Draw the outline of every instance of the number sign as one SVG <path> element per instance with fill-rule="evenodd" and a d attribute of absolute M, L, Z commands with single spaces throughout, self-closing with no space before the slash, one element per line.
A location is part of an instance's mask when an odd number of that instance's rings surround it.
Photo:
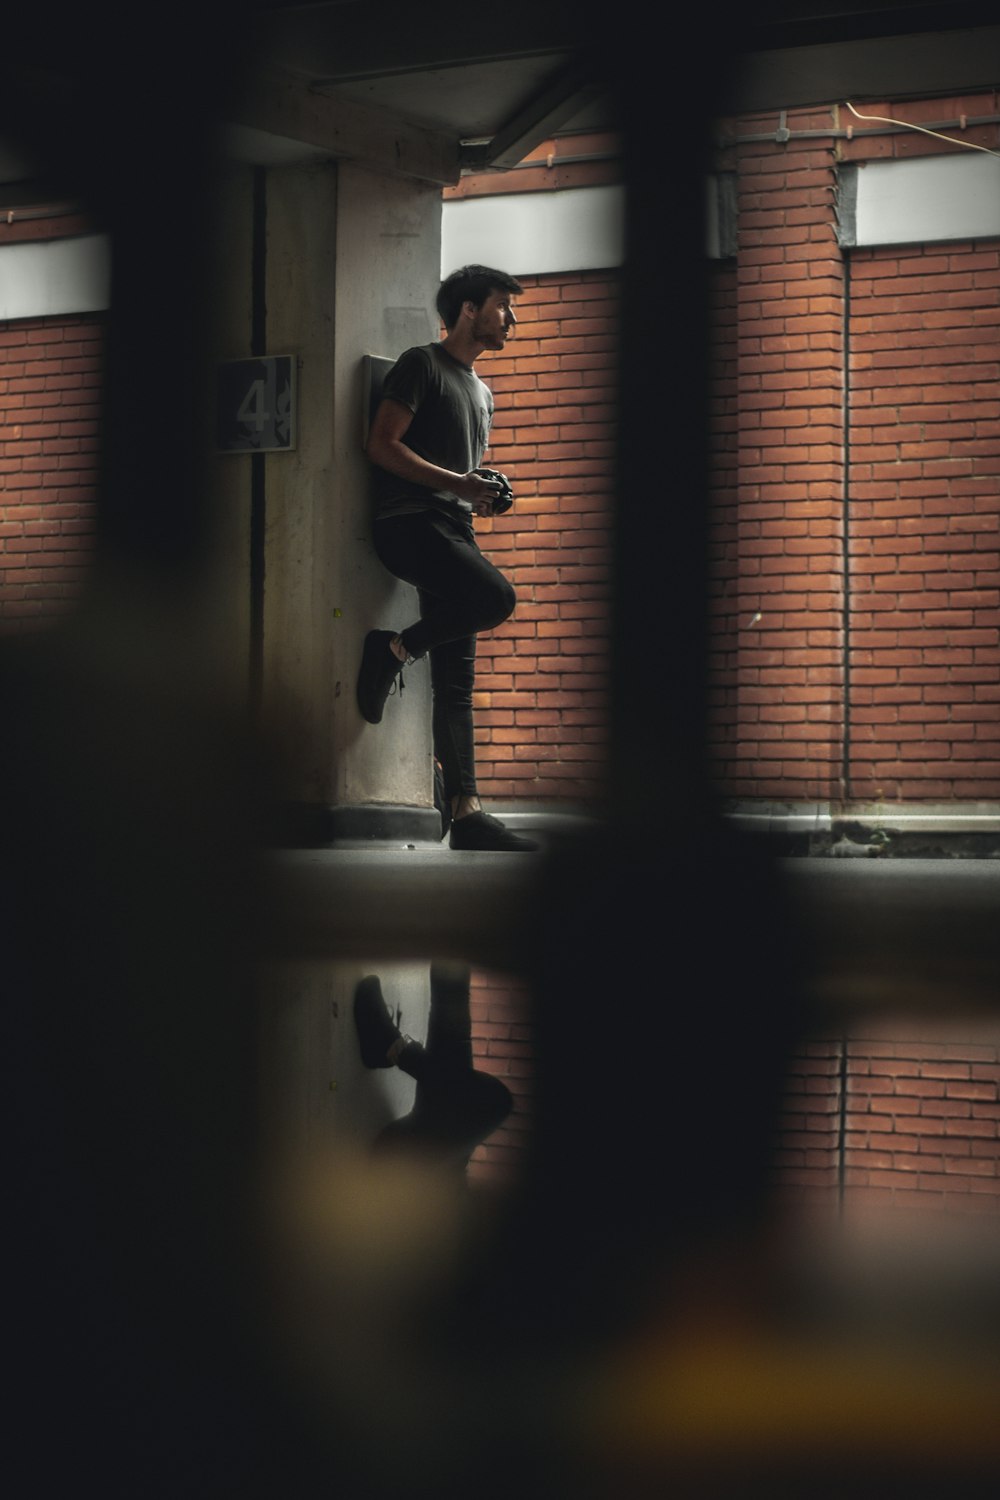
<path fill-rule="evenodd" d="M 285 451 L 295 448 L 295 383 L 296 361 L 295 356 L 269 356 L 221 363 L 218 367 L 217 384 L 217 447 L 224 452 L 249 452 Z"/>

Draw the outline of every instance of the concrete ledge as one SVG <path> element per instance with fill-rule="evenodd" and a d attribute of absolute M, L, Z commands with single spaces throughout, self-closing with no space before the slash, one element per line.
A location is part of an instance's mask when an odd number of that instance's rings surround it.
<path fill-rule="evenodd" d="M 531 962 L 545 857 L 534 854 L 452 853 L 446 844 L 412 849 L 370 843 L 366 848 L 286 849 L 269 853 L 261 862 L 267 893 L 260 936 L 271 955 L 297 959 L 414 961 L 435 958 L 457 958 L 512 972 L 522 971 Z"/>
<path fill-rule="evenodd" d="M 777 833 L 806 834 L 829 832 L 831 825 L 829 806 L 825 804 L 747 804 L 724 808 L 724 816 L 742 831 L 763 834 Z"/>
<path fill-rule="evenodd" d="M 858 803 L 845 806 L 836 813 L 836 821 L 910 832 L 1000 832 L 1000 804 L 984 803 L 941 805 L 902 804 L 897 806 Z"/>
<path fill-rule="evenodd" d="M 584 840 L 561 855 L 454 853 L 447 849 L 275 850 L 260 861 L 264 895 L 258 936 L 270 957 L 355 962 L 453 957 L 506 972 L 536 973 L 540 954 L 557 954 L 565 936 L 548 920 L 561 901 L 568 871 L 599 857 L 604 887 L 634 894 L 663 875 L 663 850 L 647 847 L 637 867 L 633 849 Z M 769 939 L 794 961 L 805 1016 L 811 1024 L 841 1024 L 853 1015 L 924 1013 L 942 1020 L 961 1011 L 996 1018 L 1000 981 L 1000 863 L 995 861 L 906 859 L 845 862 L 823 858 L 777 860 L 784 897 L 773 932 L 750 961 L 768 963 Z M 607 922 L 595 923 L 592 933 L 595 954 L 621 942 L 619 912 L 608 910 Z M 689 851 L 678 866 L 681 876 L 696 869 Z M 663 931 L 670 934 L 672 916 L 666 910 Z"/>
<path fill-rule="evenodd" d="M 841 856 L 845 855 L 962 858 L 1000 858 L 1000 803 L 915 804 L 851 803 L 784 804 L 752 803 L 729 804 L 723 814 L 740 831 L 768 838 L 791 853 Z"/>

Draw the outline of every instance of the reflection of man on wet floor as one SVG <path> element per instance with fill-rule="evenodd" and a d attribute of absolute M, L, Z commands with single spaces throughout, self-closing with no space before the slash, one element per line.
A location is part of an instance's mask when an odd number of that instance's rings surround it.
<path fill-rule="evenodd" d="M 512 1106 L 511 1094 L 497 1078 L 473 1068 L 469 1000 L 471 971 L 461 963 L 433 963 L 430 970 L 431 1002 L 426 1046 L 400 1032 L 383 997 L 378 976 L 370 975 L 360 981 L 355 992 L 354 1013 L 363 1063 L 370 1068 L 398 1067 L 417 1081 L 415 1105 L 409 1114 L 387 1125 L 376 1141 L 377 1150 L 413 1149 L 431 1160 L 464 1169 L 475 1148 L 504 1121 Z"/>

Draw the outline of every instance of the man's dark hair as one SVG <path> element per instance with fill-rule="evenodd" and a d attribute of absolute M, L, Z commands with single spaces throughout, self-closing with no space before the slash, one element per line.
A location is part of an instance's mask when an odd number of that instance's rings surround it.
<path fill-rule="evenodd" d="M 445 326 L 449 331 L 457 322 L 464 302 L 471 301 L 478 308 L 493 291 L 505 291 L 513 294 L 520 293 L 523 289 L 516 279 L 505 272 L 478 264 L 464 266 L 453 272 L 441 283 L 436 300 L 436 308 Z"/>

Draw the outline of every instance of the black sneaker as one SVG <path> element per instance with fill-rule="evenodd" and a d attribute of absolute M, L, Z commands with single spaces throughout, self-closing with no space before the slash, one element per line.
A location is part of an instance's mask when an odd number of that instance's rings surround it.
<path fill-rule="evenodd" d="M 380 980 L 373 974 L 361 979 L 356 987 L 353 1006 L 354 1019 L 359 1041 L 362 1060 L 367 1068 L 387 1068 L 395 1065 L 387 1058 L 388 1051 L 392 1044 L 400 1039 L 401 1034 L 394 1022 L 382 994 Z"/>
<path fill-rule="evenodd" d="M 395 633 L 385 630 L 372 630 L 366 635 L 356 691 L 358 707 L 365 720 L 373 724 L 381 721 L 385 703 L 393 688 L 397 674 L 401 674 L 402 665 L 390 646 Z"/>
<path fill-rule="evenodd" d="M 498 851 L 534 851 L 539 847 L 536 842 L 513 833 L 497 818 L 482 811 L 477 811 L 452 821 L 450 831 L 450 848 L 454 850 Z"/>

